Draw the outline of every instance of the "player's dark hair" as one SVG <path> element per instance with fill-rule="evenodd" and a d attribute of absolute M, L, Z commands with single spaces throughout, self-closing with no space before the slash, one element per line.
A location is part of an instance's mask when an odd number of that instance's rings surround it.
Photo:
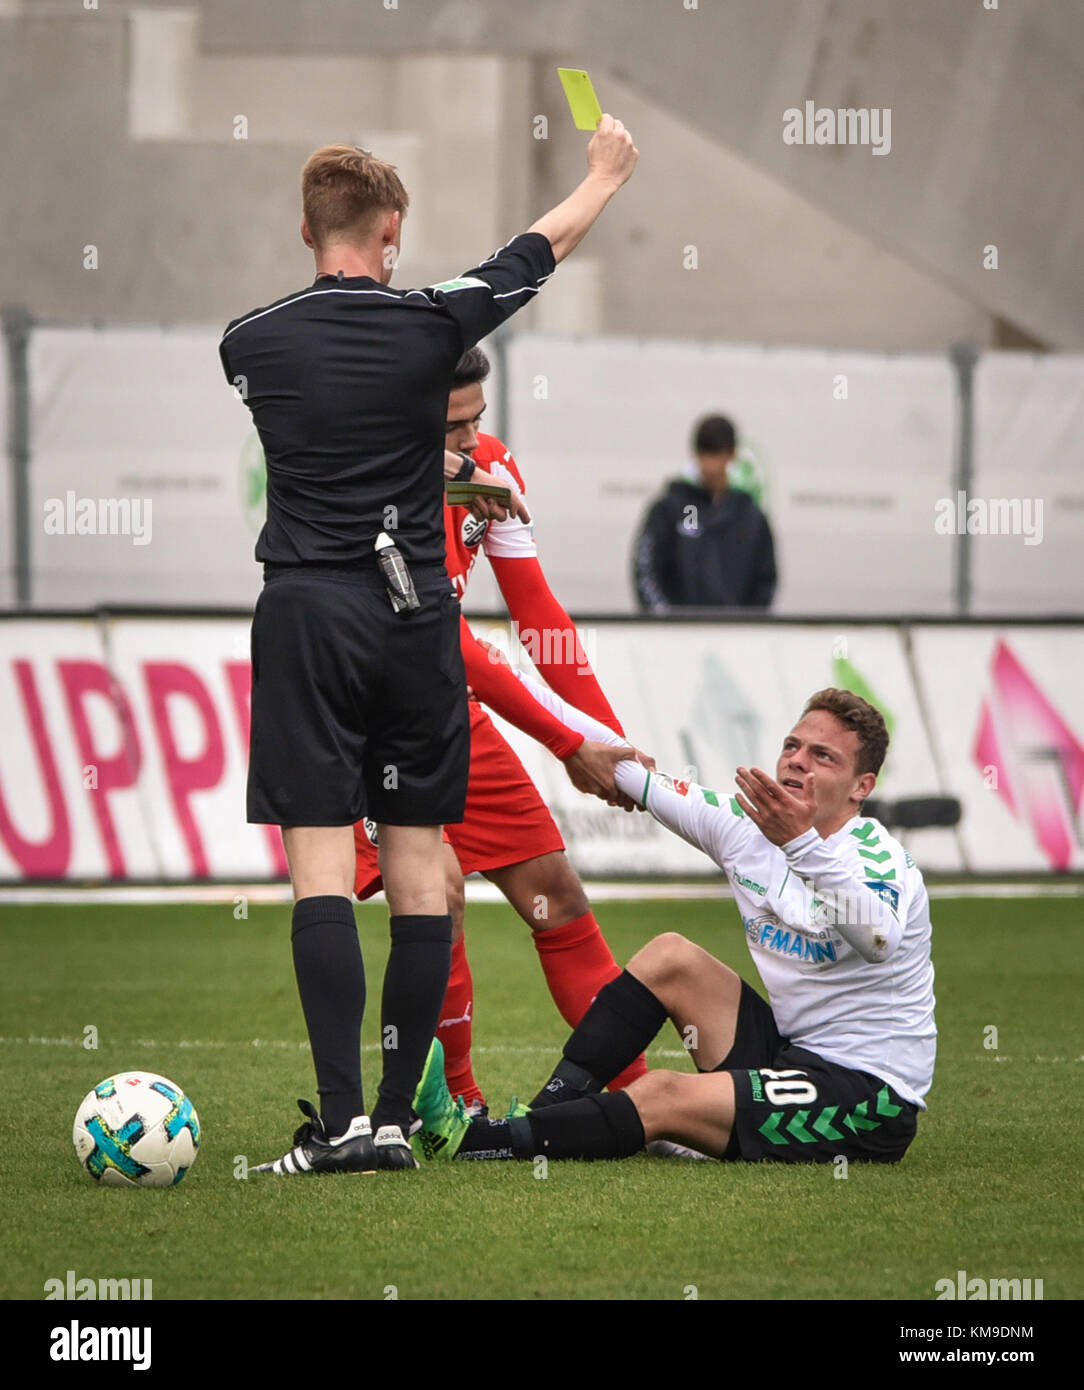
<path fill-rule="evenodd" d="M 695 427 L 693 437 L 693 451 L 697 454 L 717 454 L 734 452 L 736 445 L 736 432 L 733 423 L 726 417 L 719 415 L 711 415 L 700 420 Z"/>
<path fill-rule="evenodd" d="M 457 389 L 485 381 L 489 375 L 491 369 L 489 360 L 484 350 L 477 345 L 469 349 L 461 356 L 456 365 L 453 378 L 452 389 Z"/>
<path fill-rule="evenodd" d="M 889 735 L 881 712 L 864 699 L 850 691 L 827 687 L 811 696 L 804 708 L 803 715 L 822 710 L 831 714 L 859 737 L 859 748 L 856 764 L 856 773 L 860 775 L 867 772 L 879 773 L 888 749 Z"/>
<path fill-rule="evenodd" d="M 381 213 L 396 211 L 405 216 L 409 203 L 409 198 L 394 166 L 357 147 L 333 144 L 317 150 L 308 159 L 302 173 L 302 196 L 303 210 L 310 237 L 318 251 L 334 240 L 359 241 L 371 235 Z"/>

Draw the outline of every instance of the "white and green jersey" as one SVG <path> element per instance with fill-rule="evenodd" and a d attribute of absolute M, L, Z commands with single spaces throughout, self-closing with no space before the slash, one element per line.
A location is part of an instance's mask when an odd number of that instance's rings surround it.
<path fill-rule="evenodd" d="M 902 846 L 875 819 L 857 816 L 825 839 L 813 828 L 781 848 L 771 843 L 743 812 L 736 800 L 690 782 L 677 781 L 630 761 L 617 766 L 616 784 L 665 826 L 704 852 L 727 874 L 741 914 L 748 946 L 765 985 L 780 1034 L 833 1063 L 872 1073 L 889 1083 L 901 1096 L 921 1106 L 932 1082 L 936 1043 L 929 903 L 922 875 Z M 569 706 L 534 680 L 524 679 L 533 694 L 565 723 L 594 740 L 615 745 L 622 742 L 611 730 Z"/>
<path fill-rule="evenodd" d="M 694 783 L 678 782 L 631 763 L 619 765 L 617 783 L 665 826 L 705 852 L 728 875 L 745 929 L 747 943 L 767 991 L 780 1034 L 833 1063 L 872 1073 L 891 1084 L 901 1096 L 920 1105 L 932 1082 L 936 1039 L 928 898 L 920 870 L 878 821 L 859 815 L 826 839 L 812 829 L 781 848 L 768 841 L 735 801 Z"/>

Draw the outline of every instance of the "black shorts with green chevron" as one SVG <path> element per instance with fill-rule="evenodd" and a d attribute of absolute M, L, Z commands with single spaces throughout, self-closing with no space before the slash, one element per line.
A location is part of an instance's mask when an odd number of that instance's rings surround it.
<path fill-rule="evenodd" d="M 830 1163 L 842 1155 L 851 1161 L 899 1162 L 914 1137 L 917 1129 L 917 1107 L 903 1099 L 882 1079 L 829 1062 L 802 1048 L 788 1045 L 770 1060 L 770 1065 L 732 1070 L 737 1101 L 736 1122 L 726 1157 L 748 1161 L 810 1162 Z"/>
<path fill-rule="evenodd" d="M 727 1160 L 831 1163 L 842 1155 L 850 1161 L 899 1162 L 916 1133 L 918 1108 L 901 1097 L 881 1078 L 827 1061 L 806 1049 L 793 1045 L 779 1034 L 770 1006 L 744 981 L 734 1047 L 715 1071 L 729 1071 L 735 1080 L 736 1120 L 726 1155 Z"/>

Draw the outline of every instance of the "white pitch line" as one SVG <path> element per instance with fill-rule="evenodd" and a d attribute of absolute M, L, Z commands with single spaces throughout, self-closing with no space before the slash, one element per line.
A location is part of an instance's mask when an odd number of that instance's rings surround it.
<path fill-rule="evenodd" d="M 214 904 L 236 906 L 240 898 L 251 904 L 289 904 L 292 898 L 290 886 L 277 884 L 221 885 L 194 884 L 161 886 L 114 885 L 96 887 L 12 885 L 0 886 L 0 905 L 119 905 Z M 728 885 L 715 878 L 695 882 L 647 883 L 585 880 L 585 888 L 592 902 L 692 900 L 732 901 L 733 895 Z M 1054 898 L 1084 898 L 1084 881 L 1050 880 L 992 883 L 982 882 L 936 883 L 928 886 L 930 899 L 977 898 L 981 899 Z M 500 903 L 505 899 L 496 886 L 484 881 L 466 880 L 466 898 L 469 903 Z M 386 906 L 383 893 L 367 900 L 367 904 Z"/>
<path fill-rule="evenodd" d="M 928 885 L 928 895 L 932 899 L 975 898 L 992 898 L 1011 899 L 1033 897 L 1062 898 L 1076 898 L 1084 896 L 1084 881 L 1065 882 L 1057 880 L 1042 880 L 1031 882 L 988 883 L 978 882 L 956 883 L 943 883 Z"/>
<path fill-rule="evenodd" d="M 0 905 L 82 904 L 221 904 L 235 906 L 240 898 L 251 904 L 289 904 L 292 900 L 291 888 L 285 884 L 221 885 L 192 884 L 151 886 L 126 885 L 78 886 L 52 886 L 14 885 L 0 886 Z M 702 882 L 656 883 L 598 882 L 585 885 L 591 897 L 599 901 L 733 898 L 728 886 L 719 879 L 707 879 Z M 483 880 L 468 879 L 465 885 L 467 902 L 476 903 L 499 903 L 505 900 L 496 886 Z M 384 894 L 378 893 L 367 899 L 365 905 L 387 906 Z"/>
<path fill-rule="evenodd" d="M 247 1048 L 310 1051 L 310 1043 L 304 1040 L 278 1040 L 256 1039 L 241 1041 L 202 1039 L 161 1040 L 143 1039 L 120 1039 L 110 1043 L 110 1047 L 152 1049 L 201 1049 L 218 1050 Z M 556 1045 L 482 1045 L 472 1047 L 472 1055 L 556 1055 Z M 83 1048 L 83 1038 L 54 1038 L 31 1035 L 27 1037 L 0 1037 L 0 1045 Z M 1038 1056 L 1017 1058 L 996 1053 L 990 1060 L 996 1063 L 1010 1063 L 1019 1061 L 1042 1064 L 1084 1063 L 1084 1055 L 1075 1058 Z M 686 1050 L 661 1047 L 646 1048 L 646 1055 L 654 1059 L 678 1059 L 687 1056 Z M 379 1042 L 362 1045 L 362 1052 L 376 1052 L 382 1050 Z"/>
<path fill-rule="evenodd" d="M 110 1048 L 132 1048 L 151 1049 L 164 1048 L 217 1050 L 250 1048 L 309 1051 L 311 1046 L 307 1040 L 278 1040 L 256 1039 L 244 1041 L 233 1041 L 206 1039 L 159 1040 L 145 1039 L 121 1039 L 109 1043 Z M 472 1047 L 472 1055 L 559 1055 L 559 1044 L 549 1045 L 484 1045 Z M 0 1046 L 28 1046 L 82 1048 L 84 1039 L 64 1037 L 54 1038 L 33 1035 L 26 1037 L 0 1037 Z M 647 1055 L 662 1058 L 679 1058 L 686 1055 L 683 1049 L 647 1048 Z M 362 1052 L 376 1052 L 382 1050 L 379 1042 L 362 1045 Z"/>

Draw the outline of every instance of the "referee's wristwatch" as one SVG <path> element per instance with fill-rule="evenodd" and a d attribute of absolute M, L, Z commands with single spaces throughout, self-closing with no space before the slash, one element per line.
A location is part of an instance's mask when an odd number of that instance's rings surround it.
<path fill-rule="evenodd" d="M 463 453 L 459 453 L 459 456 L 462 461 L 462 466 L 454 477 L 454 481 L 459 482 L 465 482 L 470 480 L 477 469 L 477 465 L 473 459 Z"/>

